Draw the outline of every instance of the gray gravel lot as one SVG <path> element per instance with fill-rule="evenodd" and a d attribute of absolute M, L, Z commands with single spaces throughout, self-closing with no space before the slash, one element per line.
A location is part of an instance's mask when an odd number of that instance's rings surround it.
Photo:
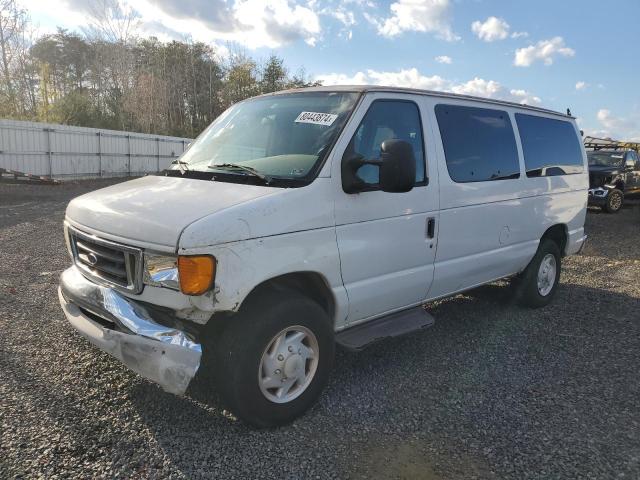
<path fill-rule="evenodd" d="M 255 432 L 226 415 L 204 387 L 196 385 L 191 397 L 178 399 L 137 376 L 75 334 L 58 307 L 56 290 L 59 273 L 69 264 L 62 236 L 62 217 L 68 199 L 109 182 L 88 182 L 58 186 L 0 186 L 0 478 L 25 477 L 57 478 L 62 477 L 297 478 L 640 478 L 640 201 L 635 200 L 616 216 L 590 211 L 587 222 L 590 241 L 582 256 L 566 259 L 557 298 L 551 306 L 532 312 L 513 305 L 506 284 L 494 284 L 429 306 L 438 323 L 420 334 L 384 342 L 357 354 L 339 352 L 330 385 L 315 408 L 288 428 Z"/>

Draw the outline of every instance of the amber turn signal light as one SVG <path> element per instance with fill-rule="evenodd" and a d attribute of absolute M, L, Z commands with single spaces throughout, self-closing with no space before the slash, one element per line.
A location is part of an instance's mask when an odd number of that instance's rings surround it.
<path fill-rule="evenodd" d="M 214 283 L 216 267 L 216 262 L 214 257 L 207 255 L 202 255 L 198 256 L 178 256 L 178 265 L 180 289 L 185 295 L 201 295 L 210 289 Z"/>

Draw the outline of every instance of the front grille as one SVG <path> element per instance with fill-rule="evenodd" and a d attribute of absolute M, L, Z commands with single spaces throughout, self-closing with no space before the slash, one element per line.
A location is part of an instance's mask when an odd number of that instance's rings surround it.
<path fill-rule="evenodd" d="M 68 233 L 74 262 L 85 274 L 100 283 L 120 287 L 138 294 L 142 288 L 142 280 L 141 262 L 142 253 L 140 249 L 135 248 L 109 241 L 69 228 Z"/>

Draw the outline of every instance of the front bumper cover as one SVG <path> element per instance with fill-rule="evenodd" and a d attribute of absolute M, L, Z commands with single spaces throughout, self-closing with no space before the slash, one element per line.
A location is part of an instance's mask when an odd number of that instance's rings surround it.
<path fill-rule="evenodd" d="M 590 188 L 588 191 L 588 204 L 593 205 L 602 205 L 606 204 L 608 195 L 610 189 L 599 187 L 597 188 Z"/>
<path fill-rule="evenodd" d="M 180 395 L 184 394 L 199 367 L 203 348 L 182 331 L 156 323 L 144 307 L 113 289 L 93 283 L 84 277 L 75 266 L 64 271 L 60 278 L 59 297 L 61 306 L 68 320 L 79 333 L 100 349 L 112 355 L 138 374 L 158 384 L 166 391 Z M 89 316 L 94 315 L 106 321 L 100 323 Z"/>

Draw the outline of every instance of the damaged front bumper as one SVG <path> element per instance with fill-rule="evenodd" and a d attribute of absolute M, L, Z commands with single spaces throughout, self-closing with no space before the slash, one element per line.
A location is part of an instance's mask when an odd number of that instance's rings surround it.
<path fill-rule="evenodd" d="M 144 377 L 158 384 L 166 391 L 180 395 L 184 394 L 199 367 L 202 354 L 202 347 L 187 336 L 185 332 L 159 324 L 153 320 L 145 307 L 111 288 L 95 284 L 84 277 L 75 266 L 64 271 L 61 277 L 59 291 L 60 304 L 68 320 L 79 333 L 99 348 L 117 358 L 132 370 Z"/>

